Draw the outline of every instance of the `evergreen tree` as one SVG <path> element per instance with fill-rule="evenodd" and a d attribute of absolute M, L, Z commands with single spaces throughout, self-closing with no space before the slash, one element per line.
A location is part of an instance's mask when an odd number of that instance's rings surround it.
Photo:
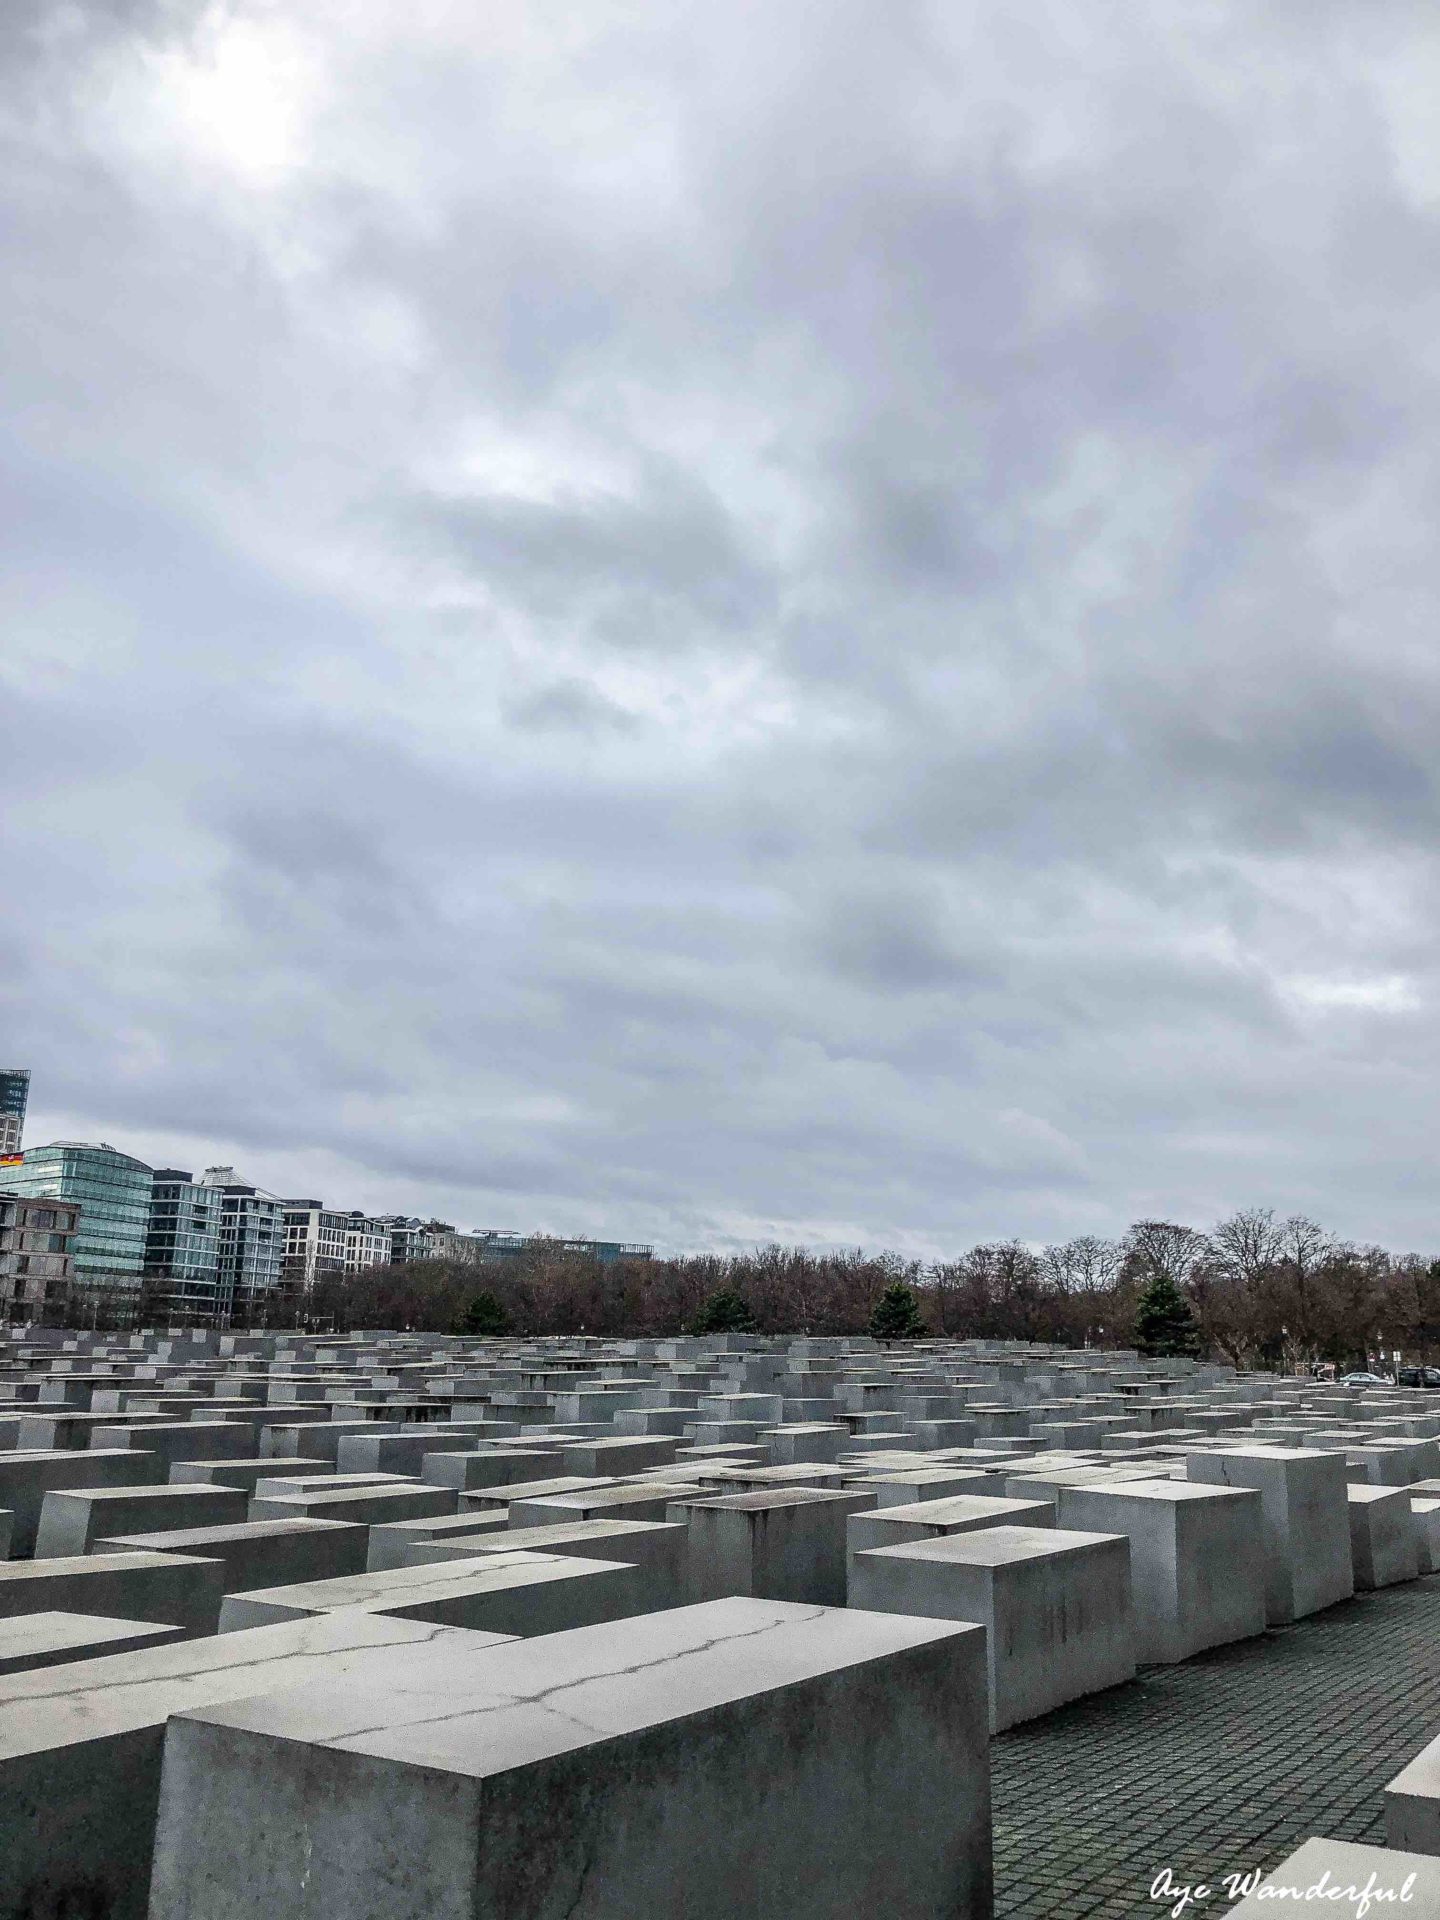
<path fill-rule="evenodd" d="M 924 1337 L 928 1331 L 920 1315 L 915 1295 L 909 1287 L 896 1281 L 886 1288 L 877 1302 L 871 1316 L 868 1331 L 873 1338 L 887 1341 Z"/>
<path fill-rule="evenodd" d="M 723 1289 L 708 1296 L 690 1323 L 688 1332 L 698 1335 L 735 1332 L 747 1333 L 756 1331 L 755 1320 L 745 1299 L 733 1289 Z"/>
<path fill-rule="evenodd" d="M 1188 1301 L 1169 1275 L 1161 1271 L 1155 1273 L 1142 1290 L 1136 1305 L 1134 1330 L 1136 1345 L 1141 1354 L 1154 1357 L 1176 1356 L 1196 1357 L 1200 1350 L 1195 1320 Z"/>
<path fill-rule="evenodd" d="M 463 1311 L 457 1317 L 451 1330 L 458 1334 L 476 1336 L 500 1336 L 512 1330 L 511 1316 L 492 1292 L 485 1290 L 473 1297 Z"/>

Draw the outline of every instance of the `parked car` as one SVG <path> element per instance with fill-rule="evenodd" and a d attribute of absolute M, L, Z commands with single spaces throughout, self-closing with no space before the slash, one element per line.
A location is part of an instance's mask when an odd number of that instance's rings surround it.
<path fill-rule="evenodd" d="M 1398 1375 L 1398 1384 L 1407 1387 L 1420 1387 L 1430 1389 L 1440 1389 L 1440 1368 L 1411 1366 L 1400 1368 Z"/>
<path fill-rule="evenodd" d="M 1347 1374 L 1341 1377 L 1337 1384 L 1348 1387 L 1389 1386 L 1395 1384 L 1388 1378 L 1372 1373 L 1361 1371 Z"/>

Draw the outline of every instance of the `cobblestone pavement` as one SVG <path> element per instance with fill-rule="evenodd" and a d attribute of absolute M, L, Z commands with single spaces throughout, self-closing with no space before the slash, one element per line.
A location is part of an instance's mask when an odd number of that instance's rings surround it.
<path fill-rule="evenodd" d="M 1273 1866 L 1311 1834 L 1383 1845 L 1383 1786 L 1440 1728 L 1440 1581 L 1440 1575 L 1359 1597 L 1294 1625 L 1175 1666 L 1145 1668 L 1135 1683 L 1090 1698 L 996 1737 L 992 1745 L 997 1920 L 1154 1920 L 1174 1903 L 1150 1899 L 1150 1884 L 1166 1865 L 1181 1884 L 1204 1881 L 1215 1889 L 1211 1900 L 1185 1908 L 1186 1920 L 1215 1920 L 1233 1904 L 1219 1884 L 1226 1874 Z"/>

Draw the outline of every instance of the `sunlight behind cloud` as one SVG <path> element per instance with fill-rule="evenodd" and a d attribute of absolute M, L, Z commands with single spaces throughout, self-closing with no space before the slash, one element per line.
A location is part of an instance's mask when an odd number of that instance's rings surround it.
<path fill-rule="evenodd" d="M 154 66 L 166 107 L 191 147 L 255 187 L 269 187 L 300 165 L 307 152 L 306 135 L 319 71 L 295 28 L 277 19 L 241 19 L 213 12 L 190 46 L 168 50 L 155 59 Z"/>

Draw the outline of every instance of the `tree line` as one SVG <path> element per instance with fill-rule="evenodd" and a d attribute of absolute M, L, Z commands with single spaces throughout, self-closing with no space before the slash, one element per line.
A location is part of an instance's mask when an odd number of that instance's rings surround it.
<path fill-rule="evenodd" d="M 1134 1346 L 1141 1300 L 1159 1284 L 1173 1286 L 1190 1310 L 1200 1351 L 1240 1367 L 1288 1371 L 1321 1361 L 1343 1369 L 1396 1350 L 1425 1362 L 1440 1343 L 1440 1260 L 1344 1242 L 1308 1218 L 1253 1208 L 1234 1213 L 1207 1232 L 1169 1221 L 1140 1220 L 1116 1241 L 1089 1235 L 1038 1248 L 1016 1240 L 982 1243 L 952 1261 L 925 1262 L 890 1252 L 818 1252 L 775 1245 L 744 1252 L 605 1263 L 542 1240 L 491 1266 L 428 1261 L 322 1278 L 299 1308 L 304 1319 L 342 1331 L 365 1327 L 454 1330 L 482 1293 L 495 1302 L 501 1317 L 493 1326 L 518 1333 L 664 1337 L 691 1329 L 715 1295 L 735 1295 L 760 1333 L 860 1334 L 868 1330 L 885 1290 L 901 1285 L 913 1294 L 926 1332 L 944 1337 L 1013 1339 L 1105 1347 Z"/>
<path fill-rule="evenodd" d="M 892 1252 L 816 1251 L 773 1245 L 739 1253 L 606 1262 L 539 1238 L 514 1255 L 484 1265 L 432 1260 L 322 1276 L 308 1293 L 294 1287 L 237 1304 L 228 1326 L 333 1330 L 396 1328 L 414 1331 L 663 1337 L 698 1329 L 718 1295 L 738 1299 L 747 1325 L 764 1334 L 865 1334 L 888 1288 L 912 1294 L 923 1331 L 944 1337 L 1011 1339 L 1097 1347 L 1134 1347 L 1154 1316 L 1154 1289 L 1173 1289 L 1189 1312 L 1199 1352 L 1241 1367 L 1291 1371 L 1322 1361 L 1348 1368 L 1397 1351 L 1426 1363 L 1440 1350 L 1440 1259 L 1343 1241 L 1309 1218 L 1253 1208 L 1236 1212 L 1207 1231 L 1164 1220 L 1141 1220 L 1116 1240 L 1087 1235 L 1038 1248 L 1018 1240 L 980 1243 L 951 1261 L 925 1262 Z M 77 1291 L 65 1317 L 74 1326 L 153 1325 L 170 1317 L 144 1298 L 120 1305 Z"/>

